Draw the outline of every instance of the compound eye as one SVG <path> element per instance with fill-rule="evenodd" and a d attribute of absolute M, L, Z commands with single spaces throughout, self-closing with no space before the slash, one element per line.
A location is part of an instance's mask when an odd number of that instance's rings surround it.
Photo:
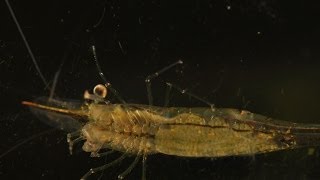
<path fill-rule="evenodd" d="M 98 96 L 102 98 L 105 98 L 107 94 L 107 89 L 104 85 L 100 84 L 99 84 L 95 86 L 93 90 L 94 95 Z"/>

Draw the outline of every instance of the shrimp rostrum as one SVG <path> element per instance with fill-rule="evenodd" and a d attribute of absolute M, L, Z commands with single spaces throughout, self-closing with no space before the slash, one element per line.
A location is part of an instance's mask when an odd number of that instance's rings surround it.
<path fill-rule="evenodd" d="M 198 107 L 194 108 L 174 107 L 159 107 L 146 105 L 132 104 L 112 104 L 104 100 L 107 90 L 104 85 L 96 85 L 94 92 L 100 92 L 91 94 L 86 91 L 84 97 L 86 99 L 92 100 L 92 103 L 84 103 L 81 107 L 73 108 L 69 105 L 63 105 L 63 103 L 55 103 L 55 106 L 23 101 L 22 104 L 30 106 L 35 109 L 41 109 L 58 115 L 65 116 L 75 119 L 83 124 L 78 132 L 68 134 L 68 140 L 71 152 L 73 143 L 80 140 L 85 140 L 83 147 L 84 151 L 89 152 L 94 156 L 98 156 L 102 155 L 101 150 L 109 149 L 125 153 L 121 157 L 103 166 L 91 170 L 81 179 L 85 179 L 92 174 L 105 169 L 125 158 L 127 154 L 136 155 L 136 158 L 126 171 L 118 176 L 122 178 L 129 173 L 142 157 L 143 165 L 145 164 L 147 155 L 158 153 L 186 157 L 211 157 L 238 156 L 249 155 L 296 148 L 320 145 L 320 125 L 312 125 L 300 124 L 277 120 L 243 110 L 224 108 L 208 108 Z M 58 117 L 52 114 L 49 119 Z M 145 169 L 144 169 L 143 178 L 145 178 Z"/>

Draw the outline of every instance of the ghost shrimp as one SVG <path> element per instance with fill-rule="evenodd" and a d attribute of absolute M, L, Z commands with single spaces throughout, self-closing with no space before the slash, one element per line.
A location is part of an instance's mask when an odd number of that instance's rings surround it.
<path fill-rule="evenodd" d="M 71 152 L 74 141 L 85 140 L 83 150 L 90 153 L 94 156 L 100 156 L 99 151 L 107 149 L 123 152 L 121 157 L 110 163 L 100 167 L 92 169 L 81 178 L 84 179 L 97 171 L 101 171 L 120 161 L 129 155 L 136 155 L 134 162 L 130 165 L 128 169 L 119 175 L 119 179 L 125 177 L 134 167 L 140 158 L 143 157 L 143 166 L 145 163 L 147 155 L 158 153 L 186 157 L 216 157 L 249 155 L 296 148 L 314 146 L 320 145 L 320 126 L 300 124 L 277 120 L 247 111 L 228 108 L 211 108 L 197 107 L 193 108 L 175 107 L 160 107 L 136 104 L 112 104 L 102 100 L 106 95 L 107 89 L 102 85 L 97 85 L 94 90 L 95 94 L 85 93 L 84 98 L 93 102 L 89 103 L 85 103 L 77 109 L 66 109 L 66 107 L 53 107 L 26 101 L 21 103 L 37 109 L 43 109 L 53 113 L 66 115 L 78 120 L 84 124 L 78 133 L 69 133 L 68 138 Z M 141 174 L 145 179 L 145 173 Z"/>

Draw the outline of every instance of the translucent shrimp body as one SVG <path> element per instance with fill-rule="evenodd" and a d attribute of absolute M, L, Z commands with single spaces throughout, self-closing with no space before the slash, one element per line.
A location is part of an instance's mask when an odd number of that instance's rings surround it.
<path fill-rule="evenodd" d="M 105 147 L 125 152 L 137 153 L 141 152 L 149 154 L 156 153 L 160 153 L 179 156 L 196 157 L 214 157 L 244 155 L 248 155 L 267 152 L 299 147 L 307 145 L 318 145 L 317 140 L 320 136 L 320 127 L 316 125 L 315 126 L 301 125 L 273 120 L 264 116 L 244 111 L 233 109 L 188 108 L 166 108 L 138 105 L 102 105 L 92 104 L 88 106 L 88 115 L 89 121 L 82 130 L 84 138 L 87 140 L 84 146 L 84 150 L 90 152 L 98 150 L 97 148 L 87 148 L 90 147 Z"/>
<path fill-rule="evenodd" d="M 91 103 L 82 107 L 78 110 L 73 110 L 68 113 L 72 116 L 85 118 L 87 122 L 81 129 L 81 137 L 86 140 L 83 146 L 83 151 L 96 153 L 105 148 L 111 149 L 132 154 L 149 154 L 160 153 L 164 154 L 188 157 L 215 157 L 228 156 L 249 155 L 306 146 L 314 146 L 319 145 L 320 135 L 320 126 L 316 125 L 302 125 L 276 120 L 257 114 L 246 111 L 240 111 L 235 109 L 189 108 L 166 108 L 151 106 L 132 104 L 101 104 Z M 62 112 L 48 107 L 47 109 L 51 111 Z M 39 107 L 39 105 L 35 104 L 31 106 Z M 47 107 L 42 105 L 41 108 Z"/>
<path fill-rule="evenodd" d="M 247 111 L 227 108 L 206 108 L 162 107 L 134 104 L 112 104 L 104 100 L 108 90 L 102 85 L 97 85 L 94 89 L 94 95 L 85 90 L 84 98 L 92 102 L 81 104 L 70 101 L 66 102 L 51 99 L 47 104 L 42 98 L 39 104 L 23 100 L 22 104 L 30 106 L 33 113 L 43 120 L 46 119 L 48 124 L 67 131 L 76 131 L 68 134 L 69 149 L 72 154 L 73 144 L 83 140 L 85 141 L 82 149 L 95 157 L 109 154 L 111 151 L 103 152 L 107 149 L 123 152 L 122 156 L 112 162 L 96 168 L 91 169 L 80 179 L 87 179 L 90 175 L 103 170 L 122 161 L 128 155 L 136 155 L 135 161 L 117 178 L 123 179 L 134 167 L 142 156 L 142 179 L 146 179 L 146 161 L 147 155 L 159 153 L 184 157 L 208 157 L 241 156 L 309 146 L 320 146 L 320 125 L 313 125 L 297 124 L 273 119 Z"/>

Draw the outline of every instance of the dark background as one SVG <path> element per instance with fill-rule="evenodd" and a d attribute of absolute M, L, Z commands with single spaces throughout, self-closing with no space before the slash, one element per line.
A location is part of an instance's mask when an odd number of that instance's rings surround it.
<path fill-rule="evenodd" d="M 165 82 L 170 82 L 193 93 L 220 107 L 244 108 L 253 112 L 289 121 L 308 123 L 320 123 L 319 114 L 320 89 L 319 14 L 318 6 L 310 1 L 286 1 L 264 0 L 240 1 L 215 0 L 211 1 L 133 1 L 40 1 L 10 2 L 34 53 L 44 76 L 51 85 L 55 73 L 60 69 L 61 71 L 55 92 L 56 97 L 82 100 L 84 90 L 89 89 L 101 81 L 92 57 L 91 46 L 95 44 L 100 63 L 107 78 L 120 93 L 122 98 L 131 103 L 148 103 L 144 81 L 146 76 L 180 59 L 184 61 L 183 65 L 172 69 L 153 81 L 153 95 L 156 105 L 162 106 L 165 98 Z M 185 158 L 162 155 L 155 155 L 148 158 L 147 179 L 320 179 L 319 150 L 304 149 L 241 157 L 213 158 Z M 0 55 L 0 108 L 0 154 L 26 139 L 51 128 L 31 114 L 28 109 L 20 105 L 21 100 L 30 100 L 42 96 L 48 96 L 49 92 L 41 80 L 35 68 L 4 2 L 1 2 Z M 106 160 L 90 158 L 88 154 L 81 151 L 81 144 L 77 146 L 74 155 L 69 155 L 65 132 L 57 130 L 33 139 L 0 158 L 0 179 L 78 179 L 91 168 L 102 165 Z M 205 104 L 173 91 L 169 102 L 173 106 L 207 106 Z M 133 159 L 128 159 L 119 165 L 105 171 L 102 179 L 115 179 L 119 173 L 126 169 Z M 138 179 L 142 176 L 140 163 L 127 178 Z M 120 154 L 115 154 L 107 159 L 116 158 Z M 110 97 L 111 102 L 117 103 L 116 99 Z M 97 179 L 99 175 L 91 177 Z"/>

